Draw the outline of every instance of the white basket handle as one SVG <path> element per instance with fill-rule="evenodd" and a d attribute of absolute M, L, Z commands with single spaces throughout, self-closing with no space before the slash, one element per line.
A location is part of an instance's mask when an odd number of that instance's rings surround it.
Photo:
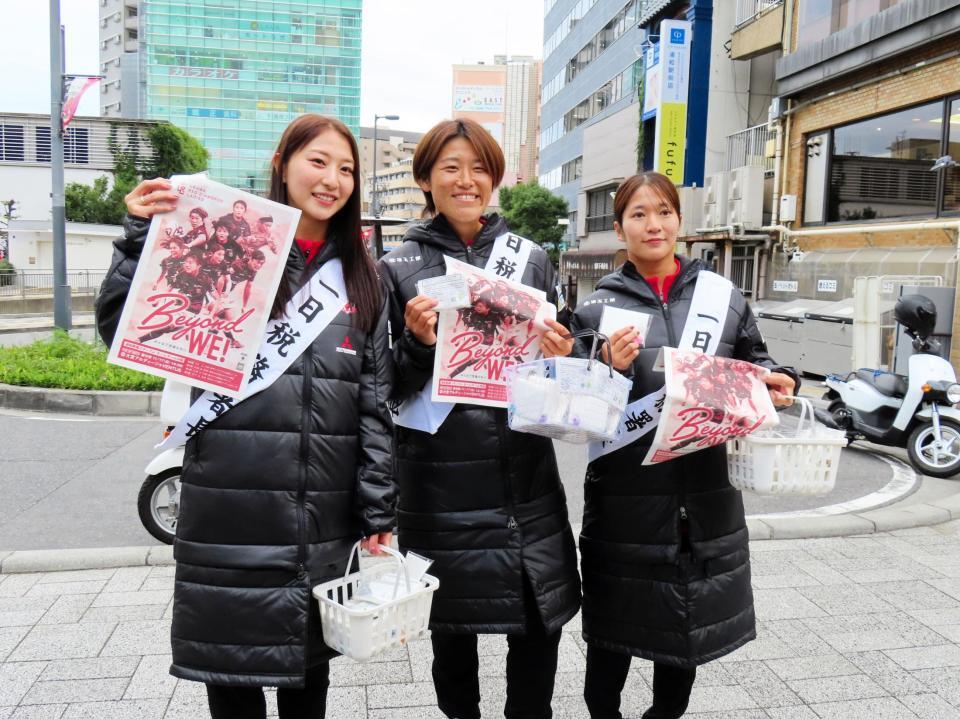
<path fill-rule="evenodd" d="M 399 569 L 403 571 L 408 595 L 411 590 L 409 575 L 409 570 L 402 554 L 398 551 L 390 547 L 383 545 L 379 545 L 381 550 L 393 557 L 396 561 Z M 349 576 L 354 557 L 356 556 L 358 569 L 362 577 L 363 571 L 359 554 L 362 540 L 358 540 L 353 546 L 350 553 L 344 575 L 344 580 Z M 400 576 L 398 572 L 396 578 L 394 587 L 393 598 L 395 599 L 398 593 Z"/>
<path fill-rule="evenodd" d="M 814 435 L 817 422 L 816 421 L 811 401 L 804 397 L 800 397 L 794 396 L 794 402 L 800 404 L 801 408 L 801 412 L 796 429 L 795 436 L 799 437 L 805 434 Z M 804 427 L 804 420 L 809 420 L 807 427 Z"/>

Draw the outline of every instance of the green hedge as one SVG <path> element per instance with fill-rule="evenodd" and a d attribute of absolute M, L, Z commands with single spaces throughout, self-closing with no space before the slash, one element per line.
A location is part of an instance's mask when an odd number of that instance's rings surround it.
<path fill-rule="evenodd" d="M 0 348 L 0 382 L 12 385 L 50 388 L 118 391 L 122 390 L 155 391 L 162 389 L 164 380 L 150 375 L 106 363 L 106 348 L 72 337 L 58 330 L 51 339 L 38 341 L 26 346 Z"/>

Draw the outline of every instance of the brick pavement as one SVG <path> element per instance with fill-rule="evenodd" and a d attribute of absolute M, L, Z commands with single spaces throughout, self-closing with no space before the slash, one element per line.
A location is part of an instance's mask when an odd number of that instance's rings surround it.
<path fill-rule="evenodd" d="M 939 525 L 856 537 L 762 541 L 752 542 L 755 595 L 759 620 L 759 638 L 731 655 L 700 669 L 688 716 L 721 719 L 960 719 L 960 520 Z M 173 567 L 129 567 L 36 574 L 0 574 L 0 719 L 124 719 L 189 719 L 206 716 L 203 687 L 167 675 Z M 339 658 L 331 666 L 330 719 L 443 719 L 433 705 L 430 641 L 419 641 L 385 654 L 378 662 L 361 665 Z M 587 717 L 581 696 L 584 666 L 584 648 L 577 619 L 566 628 L 561 645 L 554 708 L 557 719 Z M 500 637 L 483 637 L 480 644 L 484 717 L 503 716 L 505 641 Z M 650 702 L 651 669 L 648 662 L 635 661 L 624 697 L 624 716 L 639 717 Z"/>

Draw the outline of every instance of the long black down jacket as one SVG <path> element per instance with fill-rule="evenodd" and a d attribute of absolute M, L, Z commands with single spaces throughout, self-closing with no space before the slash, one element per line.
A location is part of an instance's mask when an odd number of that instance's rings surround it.
<path fill-rule="evenodd" d="M 658 465 L 641 466 L 655 432 L 590 463 L 586 475 L 584 517 L 580 542 L 583 583 L 583 634 L 586 641 L 604 648 L 678 666 L 698 666 L 733 651 L 755 637 L 755 621 L 750 576 L 748 537 L 741 494 L 728 484 L 725 445 L 704 449 Z M 664 304 L 629 261 L 619 270 L 601 279 L 596 290 L 579 305 L 572 319 L 572 329 L 598 328 L 604 306 L 610 305 L 653 315 L 645 343 L 631 369 L 634 379 L 630 402 L 663 387 L 664 375 L 651 369 L 661 346 L 677 346 L 691 305 L 698 272 L 704 268 L 699 261 L 682 258 L 680 272 Z M 768 353 L 751 310 L 742 295 L 734 289 L 716 355 L 746 360 L 797 377 L 795 370 L 777 366 Z M 584 353 L 587 346 L 578 342 L 577 353 Z"/>
<path fill-rule="evenodd" d="M 441 581 L 433 601 L 431 626 L 434 631 L 484 633 L 522 633 L 526 631 L 522 584 L 525 573 L 535 595 L 542 621 L 550 633 L 557 630 L 578 612 L 580 597 L 575 548 L 551 440 L 509 430 L 505 410 L 458 403 L 435 435 L 396 426 L 396 468 L 400 489 L 398 520 L 400 545 L 434 560 L 431 570 Z M 417 295 L 416 281 L 445 274 L 444 254 L 476 266 L 484 267 L 497 237 L 508 231 L 503 219 L 492 214 L 470 248 L 462 243 L 442 215 L 407 232 L 402 245 L 381 260 L 381 270 L 391 294 L 391 319 L 396 367 L 395 397 L 402 399 L 416 393 L 431 380 L 435 348 L 422 344 L 404 327 L 403 314 L 407 301 Z M 546 291 L 551 301 L 557 297 L 555 272 L 544 250 L 534 248 L 522 279 L 525 284 Z"/>
<path fill-rule="evenodd" d="M 311 596 L 312 586 L 343 574 L 351 545 L 362 536 L 395 528 L 395 485 L 391 469 L 390 421 L 386 400 L 391 387 L 392 372 L 385 312 L 370 335 L 352 325 L 350 314 L 341 313 L 271 387 L 236 406 L 187 443 L 182 475 L 181 510 L 174 549 L 177 560 L 172 628 L 173 675 L 215 684 L 302 687 L 306 669 L 334 655 L 324 644 L 316 601 Z M 148 222 L 128 217 L 125 237 L 116 241 L 113 264 L 103 284 L 96 309 L 99 332 L 107 343 L 112 341 L 141 251 Z M 305 270 L 305 257 L 295 244 L 287 261 L 286 280 L 298 286 Z M 336 254 L 336 241 L 328 242 L 313 261 L 311 271 Z M 353 347 L 355 353 L 336 351 L 341 345 Z"/>

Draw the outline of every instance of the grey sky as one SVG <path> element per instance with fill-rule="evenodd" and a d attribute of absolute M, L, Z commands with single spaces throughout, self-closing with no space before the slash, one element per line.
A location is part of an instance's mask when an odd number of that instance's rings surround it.
<path fill-rule="evenodd" d="M 364 0 L 363 30 L 361 124 L 372 124 L 374 114 L 400 114 L 401 120 L 387 125 L 401 129 L 422 131 L 451 113 L 451 64 L 483 60 L 490 62 L 495 54 L 542 55 L 543 0 L 485 0 L 481 5 L 467 5 L 449 0 Z M 0 46 L 0 66 L 7 68 L 7 81 L 0 112 L 50 112 L 48 0 L 17 3 L 16 32 L 7 32 Z M 95 74 L 99 71 L 98 0 L 61 0 L 61 18 L 66 27 L 67 71 L 80 74 Z M 78 115 L 99 115 L 99 93 L 91 89 L 82 101 Z"/>

